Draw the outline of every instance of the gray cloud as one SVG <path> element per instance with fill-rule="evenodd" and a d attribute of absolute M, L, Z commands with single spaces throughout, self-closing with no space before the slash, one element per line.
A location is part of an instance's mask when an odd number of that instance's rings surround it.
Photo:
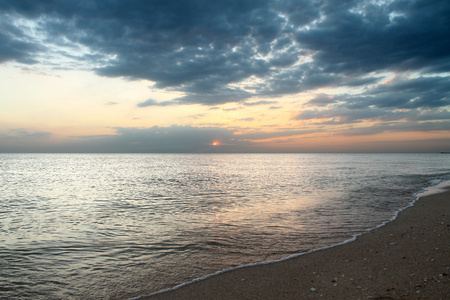
<path fill-rule="evenodd" d="M 372 135 L 381 133 L 386 132 L 414 132 L 419 131 L 423 132 L 436 131 L 447 131 L 450 126 L 450 121 L 444 121 L 442 122 L 426 122 L 422 123 L 412 122 L 404 122 L 382 123 L 367 127 L 358 127 L 346 129 L 347 130 L 338 131 L 335 133 L 336 135 L 349 136 L 368 135 Z"/>
<path fill-rule="evenodd" d="M 240 139 L 251 140 L 261 140 L 277 138 L 283 138 L 288 137 L 299 136 L 307 134 L 322 132 L 322 130 L 320 129 L 283 129 L 285 130 L 281 130 L 270 132 L 252 132 L 239 135 Z"/>
<path fill-rule="evenodd" d="M 37 138 L 46 138 L 51 136 L 53 134 L 49 132 L 34 132 L 32 133 L 31 133 L 27 135 L 28 137 Z"/>
<path fill-rule="evenodd" d="M 9 130 L 13 135 L 13 137 L 17 137 L 36 138 L 44 138 L 49 137 L 53 134 L 49 132 L 36 131 L 32 132 L 24 128 L 15 128 Z"/>
<path fill-rule="evenodd" d="M 434 76 L 435 77 L 403 78 L 396 78 L 386 84 L 379 85 L 365 93 L 364 96 L 373 97 L 367 102 L 378 107 L 415 108 L 423 107 L 425 108 L 436 107 L 441 107 L 450 105 L 450 77 Z"/>
<path fill-rule="evenodd" d="M 242 102 L 252 97 L 274 97 L 325 87 L 354 87 L 376 85 L 380 79 L 375 73 L 408 71 L 423 74 L 433 74 L 450 71 L 450 24 L 448 20 L 450 5 L 448 1 L 340 1 L 328 0 L 306 1 L 299 0 L 179 1 L 89 1 L 0 1 L 0 62 L 15 60 L 27 64 L 43 62 L 54 54 L 78 61 L 73 64 L 59 66 L 67 69 L 82 65 L 103 76 L 152 80 L 157 88 L 185 92 L 185 96 L 173 100 L 174 104 L 200 103 L 206 105 L 215 105 L 230 102 Z M 405 91 L 412 94 L 414 87 L 398 85 L 387 92 L 380 87 L 364 94 L 362 101 L 348 97 L 349 105 L 371 103 L 376 106 L 438 107 L 448 104 L 448 98 L 437 97 L 444 90 L 432 90 L 425 84 L 440 84 L 438 80 L 423 77 L 415 83 L 420 99 L 412 101 L 403 95 Z M 34 20 L 36 36 L 28 29 L 21 25 L 20 20 Z M 260 84 L 235 85 L 253 77 L 259 79 Z M 54 50 L 59 48 L 71 48 L 72 51 Z M 447 81 L 448 75 L 440 80 Z"/>
<path fill-rule="evenodd" d="M 170 101 L 166 101 L 158 102 L 157 101 L 152 99 L 149 99 L 145 101 L 137 104 L 138 107 L 158 106 L 166 106 L 173 105 L 174 103 Z"/>
<path fill-rule="evenodd" d="M 378 108 L 362 109 L 351 109 L 339 106 L 323 110 L 304 110 L 292 118 L 295 120 L 316 120 L 327 119 L 316 124 L 334 124 L 332 125 L 341 124 L 346 124 L 359 123 L 363 121 L 380 121 L 384 122 L 399 121 L 425 121 L 450 120 L 450 112 L 446 110 L 421 110 L 417 109 L 407 110 L 398 110 L 392 111 Z"/>
<path fill-rule="evenodd" d="M 311 106 L 325 106 L 336 102 L 337 100 L 330 96 L 326 94 L 319 94 L 314 98 L 310 100 L 306 103 L 306 105 Z"/>
<path fill-rule="evenodd" d="M 215 127 L 202 127 L 180 126 L 161 127 L 156 126 L 148 128 L 128 128 L 120 127 L 114 128 L 117 134 L 107 135 L 73 136 L 70 140 L 62 141 L 57 141 L 49 139 L 51 133 L 37 132 L 31 132 L 24 128 L 9 130 L 9 134 L 0 134 L 0 152 L 55 152 L 132 153 L 171 153 L 220 152 L 241 152 L 250 148 L 252 143 L 237 139 L 232 130 Z M 214 141 L 218 141 L 222 144 L 220 148 L 210 145 Z"/>
<path fill-rule="evenodd" d="M 296 136 L 318 132 L 317 130 L 309 129 L 287 129 L 271 132 L 252 132 L 244 134 L 235 134 L 235 131 L 239 131 L 243 128 L 231 129 L 210 126 L 206 127 L 182 126 L 173 125 L 169 127 L 162 127 L 156 126 L 148 128 L 120 127 L 114 128 L 117 134 L 113 135 L 85 136 L 75 136 L 73 141 L 58 146 L 55 148 L 76 149 L 83 149 L 83 152 L 124 152 L 161 153 L 232 152 L 258 152 L 263 151 L 255 141 L 273 138 L 288 137 Z M 219 141 L 220 146 L 216 147 L 211 145 L 215 141 Z"/>
<path fill-rule="evenodd" d="M 305 103 L 316 108 L 305 110 L 297 114 L 293 119 L 300 120 L 314 120 L 327 119 L 321 124 L 337 124 L 356 123 L 364 121 L 382 121 L 386 122 L 403 120 L 412 121 L 425 121 L 448 120 L 450 116 L 446 107 L 450 106 L 450 78 L 443 76 L 408 78 L 399 76 L 383 84 L 375 85 L 368 89 L 364 92 L 356 95 L 342 94 L 331 97 L 325 94 L 321 94 Z"/>
<path fill-rule="evenodd" d="M 34 64 L 38 62 L 38 61 L 34 59 L 34 54 L 45 50 L 45 47 L 35 43 L 31 37 L 26 35 L 21 29 L 11 24 L 12 20 L 4 15 L 3 18 L 0 22 L 0 63 L 13 60 L 21 63 L 28 64 Z"/>
<path fill-rule="evenodd" d="M 262 100 L 260 101 L 248 102 L 244 102 L 243 105 L 248 106 L 257 106 L 261 105 L 274 104 L 278 103 L 278 101 L 266 101 Z"/>
<path fill-rule="evenodd" d="M 450 44 L 448 16 L 450 12 L 450 4 L 446 1 L 427 1 L 389 1 L 382 5 L 377 5 L 371 1 L 348 1 L 345 6 L 333 1 L 324 2 L 323 11 L 326 17 L 319 22 L 310 30 L 297 30 L 296 35 L 297 41 L 307 48 L 314 51 L 314 63 L 328 73 L 351 74 L 358 74 L 387 69 L 400 71 L 411 70 L 424 70 L 428 72 L 440 72 L 449 70 L 449 53 L 445 50 Z"/>
<path fill-rule="evenodd" d="M 173 100 L 174 103 L 183 104 L 187 104 L 198 103 L 206 105 L 216 105 L 223 104 L 231 102 L 240 102 L 249 98 L 251 94 L 240 89 L 236 88 L 219 88 L 217 89 L 213 89 L 207 92 L 205 91 L 201 93 L 194 93 L 188 92 L 186 96 L 180 97 Z"/>
<path fill-rule="evenodd" d="M 231 143 L 233 137 L 231 132 L 226 129 L 207 127 L 202 128 L 198 127 L 185 126 L 155 127 L 143 129 L 133 128 L 115 128 L 118 135 L 114 137 L 109 137 L 116 143 L 120 141 L 124 145 L 135 147 L 137 152 L 188 152 L 207 151 L 211 143 L 216 139 L 220 139 L 227 143 Z"/>
<path fill-rule="evenodd" d="M 32 131 L 25 128 L 16 128 L 14 129 L 9 129 L 7 134 L 0 134 L 0 152 L 4 153 L 13 152 L 55 152 L 55 148 L 54 145 L 51 145 L 50 140 L 52 133 L 48 132 L 38 131 Z"/>
<path fill-rule="evenodd" d="M 234 130 L 211 126 L 207 127 L 179 126 L 161 127 L 156 126 L 148 128 L 120 127 L 114 128 L 117 134 L 109 135 L 73 136 L 69 141 L 54 141 L 50 139 L 52 133 L 42 132 L 30 132 L 26 129 L 17 129 L 11 130 L 11 135 L 0 134 L 0 152 L 62 152 L 125 153 L 202 153 L 221 152 L 225 153 L 248 152 L 263 152 L 272 151 L 281 152 L 294 150 L 290 148 L 285 148 L 281 145 L 276 148 L 266 148 L 261 146 L 266 139 L 281 138 L 286 141 L 295 138 L 305 137 L 310 134 L 324 132 L 324 128 L 288 128 L 276 130 L 272 132 L 255 131 L 242 134 L 235 134 L 240 128 Z M 362 127 L 348 127 L 344 129 L 336 129 L 328 132 L 335 136 L 347 136 L 370 135 L 386 132 L 446 131 L 450 128 L 450 121 L 430 122 L 392 122 Z M 419 144 L 410 146 L 410 145 L 385 144 L 379 151 L 411 151 L 411 149 L 427 149 L 427 151 L 441 151 L 450 145 L 450 139 L 443 139 L 439 140 L 429 140 L 427 146 L 421 148 Z M 334 148 L 339 145 L 327 145 L 326 151 L 332 151 L 336 149 L 348 151 L 374 151 L 373 146 L 369 147 L 356 148 L 352 145 L 342 148 Z M 321 145 L 313 149 L 305 143 L 304 147 L 300 144 L 295 150 L 298 151 L 325 151 Z M 215 141 L 219 141 L 221 145 L 217 146 L 210 145 Z"/>
<path fill-rule="evenodd" d="M 269 133 L 261 132 L 256 132 L 244 134 L 235 134 L 240 128 L 234 130 L 211 126 L 207 127 L 175 126 L 161 127 L 156 126 L 148 128 L 120 127 L 115 128 L 116 134 L 108 135 L 73 136 L 71 140 L 63 142 L 48 141 L 48 134 L 31 133 L 35 138 L 29 140 L 27 129 L 17 129 L 11 130 L 12 135 L 0 135 L 0 152 L 104 152 L 121 153 L 125 152 L 142 153 L 185 153 L 232 152 L 260 152 L 265 150 L 260 148 L 258 143 L 252 141 L 272 138 L 296 136 L 315 132 L 309 129 L 299 130 L 286 129 Z M 220 146 L 211 146 L 213 141 L 219 141 Z"/>

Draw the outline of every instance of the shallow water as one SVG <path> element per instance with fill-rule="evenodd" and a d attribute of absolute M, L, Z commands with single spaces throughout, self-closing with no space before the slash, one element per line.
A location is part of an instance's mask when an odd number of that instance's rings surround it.
<path fill-rule="evenodd" d="M 450 178 L 450 156 L 438 154 L 114 154 L 0 154 L 0 297 L 7 299 L 31 298 L 36 299 L 79 299 L 88 298 L 121 299 L 151 293 L 226 268 L 261 261 L 278 259 L 296 253 L 336 244 L 392 218 L 395 213 L 415 199 L 415 194 L 428 186 Z"/>

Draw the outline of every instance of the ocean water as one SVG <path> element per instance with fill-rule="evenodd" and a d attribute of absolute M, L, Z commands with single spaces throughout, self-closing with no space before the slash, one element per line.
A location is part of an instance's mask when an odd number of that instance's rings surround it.
<path fill-rule="evenodd" d="M 400 210 L 409 205 L 424 188 L 450 179 L 450 155 L 442 154 L 0 154 L 0 299 L 124 299 L 152 293 L 221 270 L 246 264 L 280 259 L 290 255 L 341 243 L 392 218 Z"/>

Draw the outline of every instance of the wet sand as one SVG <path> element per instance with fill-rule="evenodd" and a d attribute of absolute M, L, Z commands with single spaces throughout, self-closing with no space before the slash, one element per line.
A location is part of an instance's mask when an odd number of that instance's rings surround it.
<path fill-rule="evenodd" d="M 442 193 L 420 198 L 414 205 L 401 212 L 393 222 L 360 236 L 353 242 L 310 253 L 280 262 L 242 268 L 222 273 L 171 291 L 140 299 L 313 299 L 317 298 L 330 299 L 450 299 L 449 275 L 450 271 L 450 191 Z"/>

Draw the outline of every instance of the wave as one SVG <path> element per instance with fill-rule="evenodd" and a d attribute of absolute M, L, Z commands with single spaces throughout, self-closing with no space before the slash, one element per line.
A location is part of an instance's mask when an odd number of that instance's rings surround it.
<path fill-rule="evenodd" d="M 389 220 L 385 221 L 374 227 L 370 228 L 363 232 L 353 235 L 351 238 L 339 243 L 304 252 L 297 253 L 278 259 L 247 264 L 225 269 L 193 279 L 193 280 L 150 294 L 131 298 L 128 300 L 140 300 L 149 297 L 158 295 L 179 289 L 185 286 L 228 272 L 243 268 L 255 266 L 271 264 L 288 260 L 308 254 L 329 249 L 350 243 L 356 240 L 360 236 L 382 227 L 396 219 L 401 212 L 408 208 L 413 206 L 419 199 L 423 197 L 441 193 L 447 191 L 450 187 L 450 180 L 448 179 L 449 175 L 445 178 L 435 179 L 431 180 L 428 187 L 423 189 L 415 194 L 414 200 L 404 207 L 394 213 L 393 217 Z"/>

